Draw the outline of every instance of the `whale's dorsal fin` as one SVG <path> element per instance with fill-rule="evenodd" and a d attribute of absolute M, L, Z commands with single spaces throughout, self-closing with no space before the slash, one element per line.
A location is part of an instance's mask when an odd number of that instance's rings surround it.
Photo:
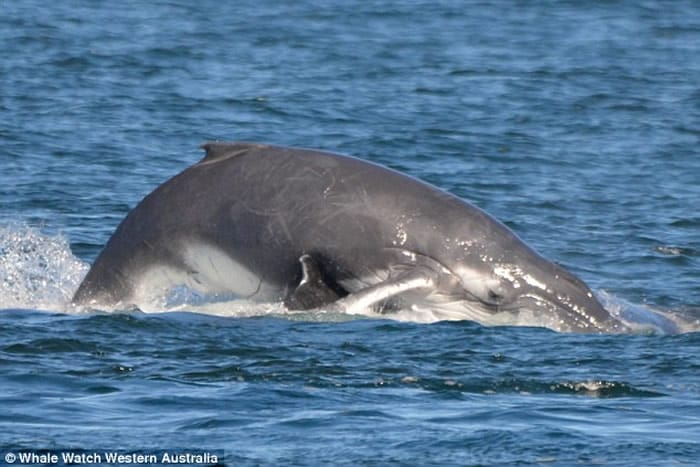
<path fill-rule="evenodd" d="M 296 289 L 285 298 L 284 303 L 287 308 L 291 310 L 306 310 L 320 307 L 334 302 L 347 293 L 335 284 L 329 284 L 323 275 L 318 263 L 309 255 L 305 254 L 299 258 L 302 270 L 302 278 Z"/>
<path fill-rule="evenodd" d="M 265 148 L 265 145 L 248 142 L 228 142 L 215 141 L 202 144 L 201 146 L 206 152 L 205 157 L 197 165 L 209 164 L 217 162 L 244 154 L 253 149 Z"/>

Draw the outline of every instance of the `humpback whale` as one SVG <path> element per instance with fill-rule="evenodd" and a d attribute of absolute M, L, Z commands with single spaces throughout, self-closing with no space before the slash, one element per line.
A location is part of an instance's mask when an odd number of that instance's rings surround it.
<path fill-rule="evenodd" d="M 620 330 L 622 325 L 606 311 L 583 280 L 535 252 L 503 224 L 475 206 L 443 190 L 391 169 L 357 158 L 326 152 L 245 142 L 211 142 L 203 145 L 206 156 L 147 195 L 123 220 L 105 246 L 74 295 L 73 303 L 86 306 L 138 306 L 149 295 L 183 286 L 204 294 L 225 294 L 258 302 L 283 302 L 290 309 L 372 310 L 384 313 L 406 308 L 448 310 L 447 316 L 487 323 L 496 313 L 517 316 L 523 312 L 540 318 L 544 325 L 560 331 L 592 333 Z"/>

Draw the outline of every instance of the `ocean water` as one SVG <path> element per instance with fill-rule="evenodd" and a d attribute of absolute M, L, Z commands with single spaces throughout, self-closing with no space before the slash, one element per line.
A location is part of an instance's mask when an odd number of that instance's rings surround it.
<path fill-rule="evenodd" d="M 279 2 L 89 1 L 43 2 L 29 1 L 0 3 L 0 462 L 22 465 L 19 453 L 77 454 L 103 453 L 213 453 L 202 465 L 700 465 L 700 20 L 700 4 L 693 1 L 593 2 L 311 1 Z M 358 156 L 416 176 L 470 201 L 501 220 L 538 251 L 584 278 L 608 308 L 640 324 L 635 333 L 623 335 L 575 335 L 534 327 L 300 313 L 288 313 L 276 305 L 227 304 L 203 310 L 77 310 L 67 305 L 79 282 L 122 218 L 153 188 L 202 157 L 198 145 L 209 140 L 247 140 L 324 149 Z M 679 329 L 670 329 L 655 317 L 673 320 Z"/>

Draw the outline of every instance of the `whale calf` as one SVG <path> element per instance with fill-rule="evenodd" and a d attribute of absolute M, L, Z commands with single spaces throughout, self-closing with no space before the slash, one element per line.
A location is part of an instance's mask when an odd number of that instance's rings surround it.
<path fill-rule="evenodd" d="M 74 295 L 73 303 L 88 306 L 137 306 L 149 296 L 181 285 L 204 294 L 225 294 L 258 302 L 283 302 L 291 309 L 373 310 L 386 313 L 405 308 L 441 310 L 451 319 L 467 319 L 489 324 L 495 315 L 529 314 L 555 330 L 574 332 L 608 332 L 620 330 L 622 325 L 603 308 L 585 282 L 536 253 L 500 222 L 473 205 L 449 193 L 407 175 L 361 159 L 320 151 L 243 142 L 213 142 L 204 144 L 205 158 L 162 184 L 138 204 L 119 225 Z"/>

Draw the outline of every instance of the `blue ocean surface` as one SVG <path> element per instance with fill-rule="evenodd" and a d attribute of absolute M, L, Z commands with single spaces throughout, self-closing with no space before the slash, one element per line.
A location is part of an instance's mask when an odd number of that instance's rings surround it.
<path fill-rule="evenodd" d="M 693 1 L 365 1 L 309 0 L 272 2 L 90 1 L 40 2 L 0 2 L 0 463 L 27 465 L 18 454 L 163 453 L 216 453 L 216 459 L 182 461 L 190 465 L 700 465 L 700 3 Z M 277 305 L 217 304 L 205 309 L 83 310 L 69 305 L 72 294 L 120 221 L 148 192 L 204 156 L 198 146 L 208 140 L 244 140 L 323 149 L 357 156 L 420 178 L 475 204 L 506 224 L 536 250 L 585 279 L 608 310 L 638 324 L 633 333 L 590 335 L 560 333 L 546 328 L 469 322 L 287 312 Z M 48 458 L 28 463 L 59 465 Z"/>

